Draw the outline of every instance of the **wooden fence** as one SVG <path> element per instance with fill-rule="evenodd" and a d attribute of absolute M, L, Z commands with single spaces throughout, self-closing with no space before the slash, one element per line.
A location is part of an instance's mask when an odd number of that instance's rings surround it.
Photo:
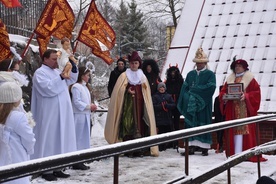
<path fill-rule="evenodd" d="M 20 7 L 14 8 L 9 8 L 5 7 L 1 2 L 0 5 L 0 17 L 5 25 L 7 26 L 7 29 L 8 33 L 12 34 L 16 34 L 28 37 L 30 37 L 30 36 L 35 28 L 39 18 L 47 2 L 47 0 L 20 0 L 21 3 L 23 7 L 21 9 Z"/>

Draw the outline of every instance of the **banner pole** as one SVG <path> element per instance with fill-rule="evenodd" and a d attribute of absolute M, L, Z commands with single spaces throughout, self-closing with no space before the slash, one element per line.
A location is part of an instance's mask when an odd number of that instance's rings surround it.
<path fill-rule="evenodd" d="M 73 49 L 73 55 L 76 51 L 76 49 L 78 45 L 78 41 L 76 41 L 76 43 Z"/>
<path fill-rule="evenodd" d="M 34 31 L 29 39 L 27 44 L 24 50 L 21 55 L 22 59 L 24 57 L 27 51 L 31 41 L 34 35 Z"/>

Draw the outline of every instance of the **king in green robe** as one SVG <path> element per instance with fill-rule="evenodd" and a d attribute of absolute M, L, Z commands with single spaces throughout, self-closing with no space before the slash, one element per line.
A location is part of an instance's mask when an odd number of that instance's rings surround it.
<path fill-rule="evenodd" d="M 189 72 L 182 86 L 177 106 L 178 109 L 185 119 L 185 128 L 191 128 L 211 124 L 212 122 L 212 97 L 216 88 L 216 80 L 215 75 L 212 71 L 207 68 L 208 59 L 200 58 L 195 58 L 194 61 L 196 64 L 197 68 Z M 201 153 L 205 155 L 204 156 L 208 155 L 208 150 L 212 142 L 212 138 L 210 133 L 207 133 L 189 138 L 189 146 L 200 148 L 206 151 Z M 190 152 L 191 155 L 196 150 L 192 150 L 192 153 Z"/>

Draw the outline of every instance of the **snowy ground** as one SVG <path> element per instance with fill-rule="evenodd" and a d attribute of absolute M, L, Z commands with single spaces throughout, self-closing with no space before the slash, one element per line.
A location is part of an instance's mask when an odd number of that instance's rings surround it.
<path fill-rule="evenodd" d="M 149 157 L 129 158 L 123 156 L 119 158 L 119 183 L 138 184 L 157 184 L 164 183 L 184 175 L 184 157 L 182 156 L 173 149 L 168 149 L 165 151 L 160 153 L 160 157 Z M 88 184 L 86 183 L 95 184 L 113 184 L 113 158 L 109 158 L 102 160 L 93 162 L 89 164 L 90 170 L 85 171 L 67 170 L 67 173 L 71 174 L 71 177 L 66 179 L 58 179 L 58 181 L 52 182 L 48 182 L 40 177 L 36 178 L 32 181 L 32 184 L 38 184 L 43 183 L 48 184 L 52 183 L 61 184 Z M 191 156 L 189 162 L 189 173 L 191 177 L 197 175 L 226 160 L 224 153 L 216 154 L 214 150 L 209 150 L 209 156 L 205 157 L 201 156 L 199 153 Z M 231 169 L 231 182 L 234 184 L 255 184 L 258 177 L 257 163 L 244 162 Z M 96 116 L 94 120 L 95 123 L 92 130 L 91 143 L 93 147 L 96 147 L 107 144 L 103 136 L 103 130 L 106 112 L 100 117 Z M 269 161 L 261 163 L 261 175 L 265 175 L 269 176 L 276 171 L 276 156 L 264 155 Z M 208 184 L 227 184 L 227 173 L 225 172 L 204 183 Z M 276 179 L 275 175 L 271 176 Z M 184 151 L 181 148 L 180 151 Z"/>

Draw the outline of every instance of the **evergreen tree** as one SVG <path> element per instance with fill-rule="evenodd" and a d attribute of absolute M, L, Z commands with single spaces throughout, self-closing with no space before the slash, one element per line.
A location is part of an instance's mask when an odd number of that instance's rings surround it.
<path fill-rule="evenodd" d="M 109 0 L 103 0 L 101 1 L 96 1 L 97 8 L 101 14 L 110 25 L 112 27 L 113 27 L 115 19 L 115 9 L 112 5 Z"/>
<path fill-rule="evenodd" d="M 127 20 L 127 24 L 128 26 L 125 35 L 127 37 L 127 41 L 130 43 L 132 42 L 133 44 L 129 44 L 129 46 L 127 48 L 129 53 L 133 50 L 138 50 L 147 48 L 149 45 L 149 43 L 147 43 L 147 37 L 148 33 L 147 32 L 147 28 L 145 24 L 144 23 L 144 17 L 143 13 L 139 10 L 137 10 L 137 5 L 135 1 L 136 0 L 132 0 L 132 2 L 128 4 L 130 10 L 129 14 L 129 18 Z"/>
<path fill-rule="evenodd" d="M 116 15 L 114 26 L 115 27 L 113 27 L 116 33 L 116 40 L 118 55 L 122 54 L 121 55 L 123 56 L 127 54 L 127 51 L 124 49 L 127 47 L 120 47 L 123 46 L 127 43 L 126 36 L 126 35 L 128 28 L 127 20 L 129 16 L 129 12 L 128 8 L 125 4 L 123 0 L 121 0 L 121 2 L 119 8 L 115 13 Z"/>

